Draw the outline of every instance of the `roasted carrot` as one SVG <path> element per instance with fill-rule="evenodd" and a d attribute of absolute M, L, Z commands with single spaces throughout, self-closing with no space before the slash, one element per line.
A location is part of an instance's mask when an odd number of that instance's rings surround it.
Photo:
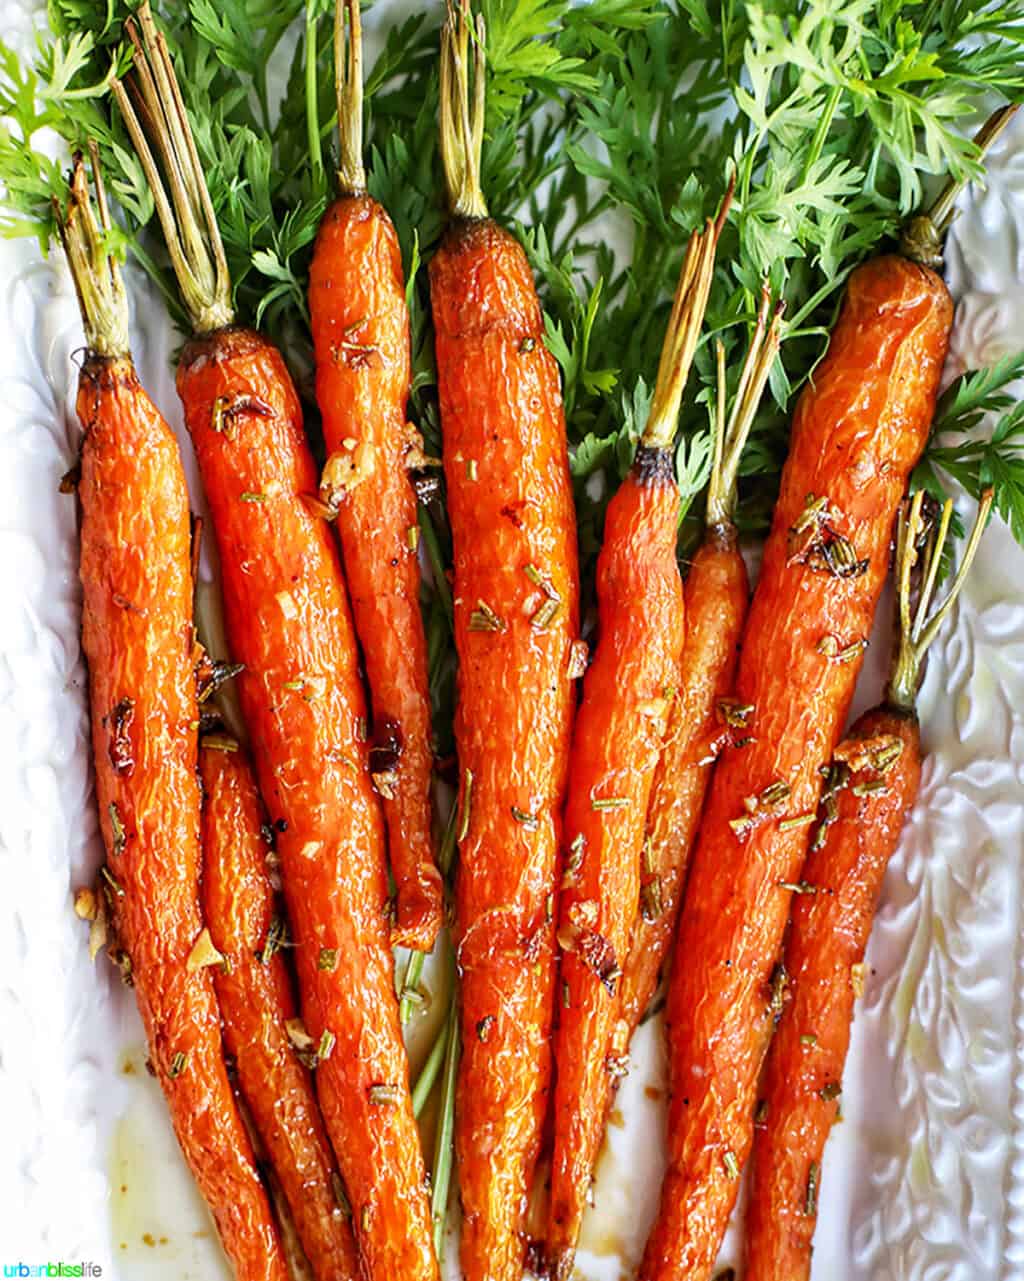
<path fill-rule="evenodd" d="M 621 1007 L 616 1049 L 622 1055 L 652 998 L 675 928 L 689 854 L 697 829 L 713 761 L 728 738 L 743 736 L 744 709 L 730 697 L 742 629 L 749 602 L 749 582 L 733 518 L 737 470 L 747 434 L 778 348 L 781 307 L 768 322 L 769 295 L 766 288 L 754 334 L 736 392 L 734 408 L 726 425 L 724 350 L 718 343 L 718 388 L 714 462 L 709 487 L 705 535 L 691 562 L 684 585 L 685 631 L 677 694 L 670 707 L 667 735 L 651 789 L 641 869 L 640 907 L 621 981 Z"/>
<path fill-rule="evenodd" d="M 641 1281 L 662 1281 L 679 1276 L 705 1281 L 714 1265 L 752 1140 L 756 1082 L 771 1027 L 771 980 L 790 906 L 792 884 L 798 880 L 826 765 L 846 717 L 887 566 L 893 522 L 909 474 L 926 443 L 952 320 L 952 303 L 940 275 L 906 256 L 889 254 L 869 260 L 852 273 L 828 351 L 796 407 L 788 458 L 758 583 L 745 627 L 734 696 L 749 712 L 745 745 L 726 746 L 713 775 L 692 864 L 677 938 L 667 1008 L 670 1067 L 669 1161 L 659 1210 L 640 1269 Z"/>
<path fill-rule="evenodd" d="M 950 592 L 929 621 L 926 617 L 952 509 L 948 501 L 937 532 L 925 545 L 922 589 L 916 613 L 911 612 L 911 571 L 920 537 L 923 492 L 918 492 L 900 522 L 897 544 L 899 641 L 884 703 L 861 716 L 835 752 L 830 792 L 794 907 L 780 975 L 780 1017 L 766 1062 L 752 1156 L 752 1180 L 747 1219 L 745 1281 L 808 1281 L 821 1180 L 821 1160 L 830 1128 L 836 1120 L 855 1000 L 861 988 L 864 955 L 884 875 L 918 791 L 922 757 L 920 727 L 915 705 L 925 654 L 956 597 L 979 544 L 993 496 L 989 492 L 980 502 L 978 517 Z"/>
<path fill-rule="evenodd" d="M 372 776 L 385 813 L 392 873 L 397 887 L 397 923 L 391 941 L 426 951 L 432 947 L 442 920 L 442 888 L 433 850 L 431 788 L 432 763 L 430 706 L 425 638 L 419 600 L 417 500 L 408 472 L 424 462 L 422 441 L 405 416 L 411 376 L 409 324 L 399 242 L 385 209 L 367 193 L 362 159 L 362 60 L 359 0 L 338 0 L 335 35 L 341 153 L 339 197 L 331 204 L 321 224 L 310 269 L 309 301 L 316 360 L 316 385 L 329 457 L 320 483 L 320 499 L 335 512 L 357 635 L 361 643 L 373 710 Z M 344 56 L 344 14 L 347 7 L 350 26 L 349 57 Z"/>
<path fill-rule="evenodd" d="M 316 1281 L 357 1281 L 359 1270 L 353 1237 L 334 1161 L 317 1104 L 312 1077 L 288 1036 L 297 1014 L 291 980 L 281 948 L 286 940 L 283 919 L 277 911 L 267 860 L 272 851 L 265 834 L 273 831 L 266 820 L 253 774 L 238 743 L 227 734 L 208 735 L 198 754 L 204 794 L 202 828 L 203 865 L 202 898 L 215 988 L 223 1021 L 225 1043 L 236 1064 L 239 1086 L 275 1172 Z M 317 963 L 328 966 L 337 960 L 329 953 Z"/>
<path fill-rule="evenodd" d="M 469 6 L 457 16 L 450 7 L 442 47 L 441 141 L 454 218 L 430 269 L 448 507 L 453 537 L 455 638 L 460 662 L 455 730 L 460 770 L 456 944 L 461 983 L 462 1057 L 458 1076 L 456 1139 L 463 1218 L 461 1256 L 466 1281 L 522 1281 L 525 1215 L 548 1099 L 555 959 L 553 905 L 558 869 L 558 848 L 576 678 L 580 673 L 576 539 L 565 425 L 556 364 L 545 346 L 541 312 L 526 256 L 518 241 L 488 218 L 478 179 L 484 97 L 482 21 L 474 35 L 477 93 L 469 111 Z"/>
<path fill-rule="evenodd" d="M 554 1136 L 547 1252 L 553 1276 L 560 1281 L 569 1276 L 614 1080 L 621 1071 L 626 1048 L 615 1035 L 620 1012 L 620 979 L 638 909 L 641 853 L 651 788 L 678 679 L 685 625 L 683 585 L 676 557 L 680 502 L 674 467 L 674 440 L 680 404 L 711 286 L 717 233 L 710 220 L 704 232 L 692 235 L 682 267 L 661 358 L 650 415 L 631 470 L 608 506 L 596 580 L 599 621 L 598 645 L 586 678 L 573 736 L 564 824 L 566 849 L 559 907 L 560 1018 L 555 1047 Z"/>
<path fill-rule="evenodd" d="M 370 1281 L 437 1278 L 421 1155 L 398 1016 L 387 917 L 388 892 L 382 815 L 371 785 L 357 650 L 336 546 L 327 523 L 313 514 L 305 500 L 317 490 L 315 466 L 303 433 L 299 401 L 279 351 L 255 331 L 233 327 L 229 277 L 216 222 L 164 41 L 145 6 L 138 11 L 146 47 L 131 25 L 138 90 L 169 179 L 170 200 L 132 105 L 120 83 L 115 92 L 150 185 L 195 334 L 180 356 L 177 385 L 200 468 L 221 563 L 227 632 L 233 655 L 245 667 L 238 679 L 240 699 L 252 740 L 260 789 L 275 824 L 305 1025 L 316 1064 L 317 1093 L 350 1205 L 362 1264 Z"/>
<path fill-rule="evenodd" d="M 82 509 L 80 574 L 83 588 L 82 644 L 88 662 L 96 788 L 107 861 L 102 874 L 94 942 L 100 946 L 105 925 L 114 932 L 109 948 L 127 983 L 133 984 L 149 1045 L 150 1062 L 163 1090 L 182 1151 L 212 1212 L 239 1281 L 285 1281 L 287 1274 L 275 1223 L 226 1071 L 213 981 L 201 958 L 203 928 L 199 902 L 200 800 L 195 768 L 198 715 L 188 496 L 179 451 L 172 432 L 138 381 L 128 347 L 128 307 L 118 268 L 104 245 L 110 221 L 94 151 L 93 166 L 99 202 L 99 224 L 90 203 L 84 164 L 76 157 L 68 212 L 57 217 L 82 310 L 88 353 L 80 371 L 77 410 L 84 434 L 79 492 Z"/>

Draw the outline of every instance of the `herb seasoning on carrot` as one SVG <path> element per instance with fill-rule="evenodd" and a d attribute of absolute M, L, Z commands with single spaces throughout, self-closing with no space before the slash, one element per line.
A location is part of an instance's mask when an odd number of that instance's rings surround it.
<path fill-rule="evenodd" d="M 553 904 L 576 675 L 580 675 L 576 538 L 564 416 L 555 361 L 545 346 L 543 320 L 526 255 L 517 241 L 488 217 L 478 180 L 484 103 L 483 21 L 474 32 L 475 95 L 470 107 L 468 58 L 471 20 L 467 4 L 458 15 L 450 7 L 442 46 L 441 143 L 454 219 L 430 269 L 448 505 L 454 544 L 455 639 L 460 659 L 456 732 L 460 771 L 456 943 L 461 982 L 461 1050 L 456 1107 L 456 1143 L 463 1214 L 461 1257 L 466 1281 L 520 1281 L 524 1267 L 526 1209 L 548 1102 L 555 960 Z"/>
<path fill-rule="evenodd" d="M 210 972 L 193 960 L 204 936 L 199 898 L 200 798 L 195 769 L 198 713 L 188 497 L 177 441 L 138 381 L 129 353 L 127 301 L 117 264 L 107 256 L 108 209 L 94 152 L 92 156 L 101 221 L 95 221 L 82 160 L 76 157 L 68 215 L 58 212 L 58 222 L 81 306 L 88 351 L 80 372 L 77 409 L 84 433 L 79 492 L 82 508 L 80 575 L 83 587 L 82 644 L 88 663 L 96 786 L 107 859 L 94 909 L 100 913 L 92 937 L 97 948 L 111 929 L 110 952 L 135 991 L 150 1049 L 150 1062 L 167 1100 L 177 1139 L 211 1211 L 239 1281 L 285 1281 L 287 1273 L 277 1229 L 225 1068 L 216 996 Z"/>
<path fill-rule="evenodd" d="M 392 872 L 397 888 L 397 923 L 391 941 L 424 950 L 432 947 L 442 920 L 442 890 L 431 838 L 431 727 L 426 647 L 419 597 L 417 500 L 409 472 L 425 463 L 422 441 L 405 416 L 411 376 L 409 323 L 398 238 L 387 212 L 367 193 L 362 158 L 362 56 L 359 0 L 338 0 L 335 29 L 336 65 L 341 152 L 339 197 L 331 204 L 321 224 L 310 270 L 309 303 L 316 358 L 317 393 L 329 457 L 321 479 L 319 499 L 336 518 L 357 634 L 360 640 L 373 709 L 371 772 L 386 818 Z M 344 36 L 346 9 L 350 28 L 347 61 Z"/>
<path fill-rule="evenodd" d="M 235 1061 L 239 1086 L 268 1154 L 316 1281 L 359 1281 L 359 1268 L 350 1222 L 334 1160 L 324 1129 L 303 1044 L 291 983 L 282 948 L 287 939 L 267 868 L 276 835 L 266 821 L 250 765 L 237 742 L 220 734 L 210 745 L 201 745 L 199 759 L 204 798 L 202 828 L 203 861 L 202 900 L 207 929 L 205 954 L 199 960 L 210 967 L 222 1015 L 226 1046 Z M 316 959 L 319 970 L 338 967 L 337 952 L 324 947 Z"/>
<path fill-rule="evenodd" d="M 554 1278 L 562 1281 L 569 1275 L 612 1089 L 628 1047 L 620 1021 L 620 981 L 639 902 L 641 849 L 651 788 L 677 686 L 685 624 L 683 587 L 675 552 L 681 501 L 674 470 L 674 439 L 682 395 L 699 334 L 713 275 L 717 228 L 710 220 L 704 231 L 691 237 L 681 270 L 663 349 L 650 415 L 631 471 L 608 506 L 597 570 L 599 637 L 574 729 L 564 827 L 567 850 L 559 907 L 560 978 L 563 996 L 555 1048 L 554 1141 L 547 1251 Z"/>
<path fill-rule="evenodd" d="M 848 711 L 887 567 L 893 524 L 909 475 L 927 441 L 952 322 L 952 301 L 938 271 L 941 233 L 951 215 L 953 183 L 927 214 L 910 221 L 899 252 L 871 258 L 851 274 L 829 349 L 798 402 L 771 532 L 742 641 L 734 696 L 746 710 L 747 744 L 726 746 L 712 779 L 685 896 L 667 1003 L 670 1068 L 669 1161 L 659 1209 L 641 1264 L 640 1281 L 662 1281 L 684 1272 L 692 1281 L 710 1277 L 752 1142 L 757 1079 L 773 1023 L 772 974 L 810 838 L 806 815 L 815 812 L 822 786 L 821 768 L 830 760 Z M 979 141 L 986 146 L 1010 116 L 1003 111 Z"/>
<path fill-rule="evenodd" d="M 834 781 L 803 876 L 808 891 L 795 901 L 784 957 L 786 998 L 766 1063 L 752 1157 L 752 1183 L 747 1212 L 746 1281 L 809 1281 L 823 1148 L 837 1115 L 854 1005 L 860 990 L 863 958 L 885 872 L 918 791 L 922 756 L 916 697 L 926 651 L 955 600 L 979 544 L 992 501 L 991 491 L 982 497 L 976 522 L 951 590 L 930 620 L 927 615 L 953 506 L 947 501 L 938 529 L 925 543 L 919 603 L 911 615 L 911 574 L 922 530 L 922 491 L 918 491 L 899 523 L 897 545 L 899 628 L 895 662 L 883 704 L 861 716 L 837 749 L 831 769 Z"/>
<path fill-rule="evenodd" d="M 383 821 L 370 779 L 358 655 L 337 552 L 327 523 L 311 514 L 305 499 L 318 489 L 314 463 L 305 440 L 297 395 L 279 352 L 256 332 L 233 327 L 228 273 L 219 234 L 165 45 L 145 5 L 138 12 L 146 48 L 134 32 L 136 86 L 169 180 L 169 200 L 144 133 L 122 85 L 114 90 L 150 184 L 195 335 L 182 352 L 176 381 L 199 462 L 220 558 L 228 637 L 234 656 L 244 664 L 238 690 L 253 742 L 260 789 L 276 824 L 285 895 L 292 925 L 305 1031 L 315 1049 L 317 1093 L 351 1208 L 362 1265 L 370 1281 L 437 1281 L 423 1162 L 411 1102 L 389 943 Z M 334 969 L 318 964 L 325 948 L 338 958 Z"/>
<path fill-rule="evenodd" d="M 715 452 L 708 492 L 706 532 L 688 571 L 684 587 L 686 628 L 676 697 L 672 702 L 664 747 L 651 790 L 641 868 L 640 904 L 621 984 L 621 1043 L 627 1046 L 653 995 L 674 931 L 683 892 L 687 862 L 696 833 L 714 760 L 726 742 L 742 739 L 750 710 L 731 697 L 740 638 L 749 602 L 748 578 L 733 519 L 737 473 L 745 441 L 779 346 L 780 304 L 769 324 L 769 296 L 766 288 L 753 337 L 737 388 L 733 411 L 726 425 L 724 350 L 718 345 L 718 384 Z"/>

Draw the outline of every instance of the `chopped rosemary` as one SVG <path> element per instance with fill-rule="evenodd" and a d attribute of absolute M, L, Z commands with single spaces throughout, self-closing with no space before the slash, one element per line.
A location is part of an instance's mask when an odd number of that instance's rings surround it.
<path fill-rule="evenodd" d="M 496 1021 L 495 1015 L 487 1015 L 478 1021 L 476 1025 L 476 1032 L 478 1040 L 483 1043 L 487 1043 L 491 1031 Z"/>
<path fill-rule="evenodd" d="M 179 1051 L 174 1054 L 171 1060 L 168 1070 L 168 1078 L 175 1079 L 183 1073 L 187 1065 L 189 1055 L 185 1052 Z"/>
<path fill-rule="evenodd" d="M 776 1024 L 779 1020 L 783 1012 L 789 980 L 788 972 L 782 962 L 775 964 L 769 982 L 770 988 L 769 1010 Z"/>
<path fill-rule="evenodd" d="M 236 739 L 226 734 L 214 733 L 205 735 L 202 740 L 202 745 L 204 749 L 233 753 L 239 751 L 239 745 Z"/>
<path fill-rule="evenodd" d="M 738 1161 L 736 1155 L 731 1149 L 727 1149 L 724 1153 L 722 1158 L 724 1167 L 728 1178 L 734 1180 L 739 1178 L 740 1170 Z"/>
<path fill-rule="evenodd" d="M 548 576 L 533 563 L 525 565 L 524 572 L 526 576 L 533 585 L 541 589 L 550 600 L 556 601 L 562 599 Z"/>
<path fill-rule="evenodd" d="M 322 1034 L 320 1041 L 318 1045 L 316 1055 L 318 1062 L 325 1061 L 330 1058 L 336 1044 L 336 1036 L 326 1028 Z"/>
<path fill-rule="evenodd" d="M 854 796 L 861 798 L 874 794 L 875 795 L 883 796 L 888 795 L 889 788 L 881 779 L 874 779 L 855 784 L 851 787 L 851 791 Z"/>
<path fill-rule="evenodd" d="M 640 897 L 641 916 L 645 922 L 652 923 L 661 917 L 664 911 L 664 907 L 661 878 L 656 876 L 641 886 Z"/>
<path fill-rule="evenodd" d="M 806 813 L 781 820 L 778 825 L 780 831 L 784 832 L 797 829 L 814 823 L 816 816 L 814 812 L 806 812 Z"/>
<path fill-rule="evenodd" d="M 814 1034 L 801 1034 L 800 1041 L 803 1046 L 811 1048 L 817 1046 L 817 1036 Z"/>
<path fill-rule="evenodd" d="M 535 612 L 532 616 L 530 622 L 534 630 L 541 632 L 546 631 L 561 613 L 563 606 L 560 599 L 548 598 Z"/>
<path fill-rule="evenodd" d="M 287 944 L 287 925 L 281 917 L 275 916 L 271 920 L 263 947 L 257 954 L 257 958 L 261 964 L 267 965 L 275 954 Z"/>
<path fill-rule="evenodd" d="M 416 524 L 408 526 L 406 533 L 406 540 L 409 551 L 414 553 L 418 551 L 420 536 L 419 526 Z"/>
<path fill-rule="evenodd" d="M 521 340 L 518 350 L 520 354 L 525 354 L 534 351 L 536 347 L 536 339 L 528 335 Z"/>
<path fill-rule="evenodd" d="M 478 600 L 476 608 L 471 612 L 468 627 L 470 632 L 501 632 L 505 630 L 505 623 L 485 601 Z"/>
<path fill-rule="evenodd" d="M 112 854 L 118 858 L 123 852 L 126 842 L 126 834 L 116 802 L 110 802 L 108 806 L 108 813 L 111 831 Z"/>
<path fill-rule="evenodd" d="M 115 896 L 119 897 L 124 897 L 125 892 L 123 888 L 113 875 L 107 866 L 103 865 L 100 870 L 102 876 Z"/>
<path fill-rule="evenodd" d="M 797 882 L 778 881 L 778 887 L 797 895 L 814 895 L 818 893 L 818 887 L 802 880 Z"/>
<path fill-rule="evenodd" d="M 514 805 L 510 807 L 512 815 L 516 822 L 520 824 L 529 830 L 536 830 L 539 825 L 538 815 L 525 812 Z"/>
<path fill-rule="evenodd" d="M 478 478 L 478 464 L 476 459 L 469 459 L 466 463 L 466 478 L 474 483 Z"/>
<path fill-rule="evenodd" d="M 818 1092 L 820 1097 L 823 1101 L 830 1102 L 836 1100 L 840 1095 L 842 1091 L 841 1083 L 837 1081 L 833 1081 L 825 1084 Z"/>
<path fill-rule="evenodd" d="M 368 1088 L 367 1095 L 370 1104 L 374 1106 L 394 1106 L 400 1101 L 400 1091 L 398 1085 L 387 1083 L 378 1083 L 372 1085 Z"/>
<path fill-rule="evenodd" d="M 617 810 L 629 807 L 631 803 L 628 797 L 618 797 L 596 798 L 592 797 L 591 804 L 592 810 L 597 811 Z"/>
<path fill-rule="evenodd" d="M 457 839 L 460 843 L 466 839 L 470 827 L 473 780 L 473 771 L 466 769 L 463 775 L 463 784 L 460 817 Z"/>
<path fill-rule="evenodd" d="M 745 704 L 736 699 L 728 698 L 718 699 L 716 706 L 717 716 L 721 722 L 733 728 L 744 728 L 748 725 L 749 719 L 755 709 L 754 704 Z"/>
<path fill-rule="evenodd" d="M 570 986 L 567 980 L 562 980 L 562 1006 L 566 1009 L 570 1008 L 571 1000 L 571 995 Z"/>
<path fill-rule="evenodd" d="M 769 1113 L 769 1104 L 766 1098 L 759 1099 L 754 1112 L 754 1122 L 755 1126 L 762 1126 L 766 1123 Z"/>
<path fill-rule="evenodd" d="M 321 947 L 318 956 L 318 971 L 333 972 L 337 969 L 338 957 L 338 951 L 334 948 Z"/>
<path fill-rule="evenodd" d="M 269 501 L 269 495 L 264 492 L 244 491 L 240 495 L 240 501 L 248 503 L 264 503 Z"/>
<path fill-rule="evenodd" d="M 812 1162 L 809 1169 L 804 1211 L 805 1216 L 811 1217 L 816 1216 L 819 1173 L 819 1166 L 817 1162 Z"/>

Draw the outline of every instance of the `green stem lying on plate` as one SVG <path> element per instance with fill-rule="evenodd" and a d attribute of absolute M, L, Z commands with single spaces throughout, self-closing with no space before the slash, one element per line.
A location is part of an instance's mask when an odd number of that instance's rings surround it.
<path fill-rule="evenodd" d="M 460 1047 L 458 1023 L 458 1003 L 453 985 L 453 993 L 447 1020 L 447 1043 L 445 1055 L 439 1118 L 432 1169 L 432 1188 L 431 1209 L 434 1228 L 434 1244 L 439 1263 L 443 1260 L 443 1248 L 453 1161 L 453 1151 L 455 1088 Z"/>

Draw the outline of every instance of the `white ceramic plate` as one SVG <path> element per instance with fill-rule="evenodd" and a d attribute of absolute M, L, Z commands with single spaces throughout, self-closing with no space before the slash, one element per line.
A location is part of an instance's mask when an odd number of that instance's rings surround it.
<path fill-rule="evenodd" d="M 89 964 L 85 931 L 71 911 L 72 888 L 91 881 L 101 857 L 91 787 L 79 629 L 75 503 L 56 489 L 78 448 L 72 402 L 82 327 L 60 255 L 45 264 L 32 243 L 0 244 L 0 882 L 0 1268 L 90 1261 L 115 1281 L 218 1281 L 229 1276 L 210 1223 L 177 1150 L 157 1088 L 145 1072 L 142 1033 L 132 1001 L 107 964 Z M 933 653 L 920 704 L 929 756 L 919 801 L 891 870 L 869 952 L 870 978 L 858 1011 L 843 1095 L 844 1119 L 827 1146 L 814 1268 L 814 1281 L 1024 1281 L 1024 974 L 1020 891 L 1024 819 L 1024 554 L 997 523 L 988 532 L 963 600 Z M 947 272 L 959 301 L 948 376 L 1024 347 L 1024 121 L 1018 121 L 990 158 L 988 190 L 968 193 L 951 237 Z M 656 1204 L 663 1157 L 664 1067 L 658 1019 L 639 1030 L 602 1159 L 578 1267 L 586 1281 L 630 1278 Z M 196 473 L 174 393 L 170 356 L 175 340 L 162 308 L 142 279 L 132 275 L 133 349 L 143 381 L 181 437 L 191 483 Z M 883 618 L 857 703 L 867 707 L 879 694 L 888 624 Z M 37 4 L 0 3 L 4 35 L 24 45 Z M 455 1278 L 455 1242 L 449 1242 L 446 1273 Z M 374 6 L 374 26 L 395 6 Z M 731 1236 L 722 1265 L 735 1261 Z"/>

